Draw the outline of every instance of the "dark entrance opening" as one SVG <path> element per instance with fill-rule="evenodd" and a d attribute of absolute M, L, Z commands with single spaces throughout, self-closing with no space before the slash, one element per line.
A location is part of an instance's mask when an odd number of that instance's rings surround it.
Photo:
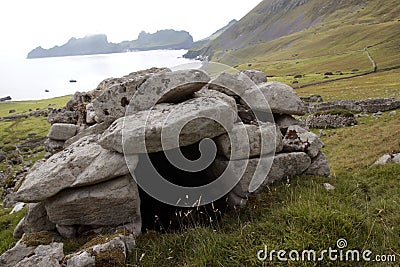
<path fill-rule="evenodd" d="M 177 231 L 183 228 L 199 226 L 200 225 L 210 225 L 219 220 L 227 208 L 225 196 L 215 202 L 207 205 L 193 208 L 185 208 L 173 206 L 159 201 L 148 194 L 139 186 L 139 191 L 141 202 L 142 232 L 146 232 L 150 230 L 165 232 Z M 190 172 L 182 170 L 176 167 L 169 161 L 164 152 L 159 152 L 139 156 L 139 162 L 134 175 L 139 179 L 151 179 L 155 175 L 154 169 L 165 179 L 174 184 L 187 187 L 195 187 L 208 184 L 215 179 L 207 169 L 197 172 Z M 199 142 L 193 145 L 179 148 L 187 160 L 197 160 L 201 155 L 199 148 Z"/>

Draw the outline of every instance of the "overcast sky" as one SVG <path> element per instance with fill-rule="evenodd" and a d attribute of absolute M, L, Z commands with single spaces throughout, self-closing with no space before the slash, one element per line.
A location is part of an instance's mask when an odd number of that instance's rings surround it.
<path fill-rule="evenodd" d="M 164 29 L 186 30 L 197 40 L 207 37 L 215 31 L 224 26 L 232 19 L 240 19 L 258 4 L 262 0 L 163 0 L 143 0 L 139 1 L 117 0 L 110 1 L 92 0 L 70 0 L 66 1 L 50 0 L 1 0 L 0 7 L 0 57 L 25 57 L 30 50 L 38 46 L 46 48 L 64 44 L 71 37 L 82 37 L 88 34 L 105 33 L 110 41 L 117 42 L 136 39 L 141 30 L 152 33 Z"/>

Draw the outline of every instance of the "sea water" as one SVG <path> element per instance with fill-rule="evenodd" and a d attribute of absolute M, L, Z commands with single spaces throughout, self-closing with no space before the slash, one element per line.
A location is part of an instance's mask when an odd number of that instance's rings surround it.
<path fill-rule="evenodd" d="M 153 51 L 143 51 L 122 53 L 80 56 L 59 57 L 32 59 L 0 59 L 0 98 L 8 96 L 12 96 L 12 100 L 32 100 L 49 98 L 71 94 L 77 91 L 88 91 L 94 89 L 102 80 L 112 77 L 120 77 L 136 71 L 153 67 L 173 67 L 189 63 L 194 61 L 181 57 L 187 52 L 184 50 L 157 50 Z"/>

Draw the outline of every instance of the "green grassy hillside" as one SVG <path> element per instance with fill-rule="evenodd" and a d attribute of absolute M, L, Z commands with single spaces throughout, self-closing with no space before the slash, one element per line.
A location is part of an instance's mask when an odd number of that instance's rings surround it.
<path fill-rule="evenodd" d="M 204 55 L 211 56 L 213 61 L 221 62 L 242 69 L 257 69 L 265 71 L 267 75 L 281 77 L 307 74 L 312 75 L 323 74 L 319 76 L 297 81 L 299 85 L 305 84 L 335 77 L 323 77 L 325 72 L 342 73 L 349 76 L 366 72 L 373 70 L 372 64 L 364 51 L 366 47 L 378 66 L 378 70 L 400 67 L 400 6 L 396 0 L 369 0 L 335 1 L 307 0 L 300 1 L 290 0 L 264 0 L 247 15 L 217 38 L 208 44 L 208 48 L 203 51 Z"/>

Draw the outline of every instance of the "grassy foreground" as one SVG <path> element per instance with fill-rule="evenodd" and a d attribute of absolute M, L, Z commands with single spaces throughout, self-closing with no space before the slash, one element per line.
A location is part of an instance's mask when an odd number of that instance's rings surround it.
<path fill-rule="evenodd" d="M 177 233 L 162 234 L 153 232 L 142 235 L 137 240 L 136 248 L 128 258 L 128 266 L 273 266 L 278 265 L 303 266 L 397 266 L 400 262 L 400 165 L 391 164 L 379 167 L 370 167 L 375 160 L 385 153 L 400 152 L 400 109 L 394 117 L 385 112 L 381 118 L 366 117 L 359 120 L 359 126 L 340 129 L 325 130 L 322 139 L 326 145 L 324 149 L 332 168 L 332 178 L 301 176 L 269 188 L 249 201 L 247 209 L 227 215 L 220 222 L 214 222 L 213 227 L 196 226 Z M 323 249 L 336 249 L 336 241 L 341 238 L 347 239 L 347 247 L 343 250 L 372 250 L 371 260 L 377 255 L 394 255 L 398 258 L 396 263 L 329 261 L 326 256 L 323 262 L 301 261 L 279 262 L 275 252 L 274 261 L 267 260 L 263 262 L 257 259 L 257 252 L 267 246 L 268 251 L 291 250 L 315 250 L 318 256 Z M 300 95 L 319 94 L 329 100 L 356 97 L 355 88 L 362 88 L 362 98 L 379 96 L 386 97 L 386 88 L 392 88 L 394 93 L 399 94 L 398 84 L 393 80 L 397 72 L 393 73 L 378 73 L 371 79 L 350 80 L 305 88 L 298 91 Z M 9 210 L 0 209 L 0 254 L 11 247 L 18 241 L 12 238 L 12 232 L 17 222 L 23 215 L 23 211 L 9 216 Z M 20 127 L 25 127 L 23 120 L 12 127 L 0 121 L 0 127 L 10 130 L 0 137 L 0 142 L 4 143 L 6 137 L 23 135 Z M 327 181 L 337 189 L 328 191 L 321 185 Z M 31 122 L 44 131 L 49 126 L 42 122 Z M 73 250 L 73 240 L 68 242 L 68 251 Z M 372 83 L 370 89 L 365 83 Z"/>
<path fill-rule="evenodd" d="M 227 216 L 213 228 L 199 227 L 178 233 L 168 234 L 149 233 L 140 237 L 135 251 L 128 259 L 133 266 L 259 266 L 264 264 L 257 259 L 257 252 L 267 246 L 269 250 L 302 250 L 313 249 L 320 252 L 330 247 L 335 248 L 337 239 L 345 238 L 349 244 L 346 249 L 371 250 L 376 255 L 397 255 L 397 265 L 400 261 L 400 164 L 369 168 L 371 164 L 384 153 L 400 150 L 400 109 L 394 119 L 386 114 L 380 119 L 362 119 L 360 126 L 336 130 L 327 130 L 322 138 L 326 146 L 324 150 L 331 164 L 332 170 L 332 178 L 299 176 L 283 184 L 266 189 L 263 193 L 251 199 L 247 209 Z M 354 266 L 356 262 L 332 262 L 327 260 L 322 263 L 304 262 L 288 262 L 283 265 L 301 266 Z M 320 184 L 328 182 L 337 188 L 329 192 Z M 373 263 L 359 262 L 360 266 L 380 265 L 377 262 Z M 275 262 L 265 261 L 266 266 L 279 264 L 275 255 Z"/>

